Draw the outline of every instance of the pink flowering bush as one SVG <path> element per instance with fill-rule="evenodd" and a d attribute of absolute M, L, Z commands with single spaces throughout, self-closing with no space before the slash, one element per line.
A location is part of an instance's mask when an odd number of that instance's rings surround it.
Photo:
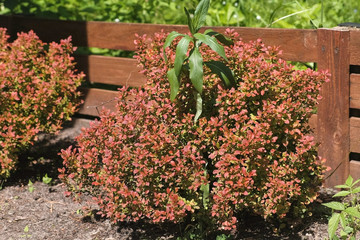
<path fill-rule="evenodd" d="M 229 60 L 226 64 L 233 71 L 236 81 L 235 87 L 228 89 L 208 68 L 204 67 L 203 114 L 194 124 L 195 107 L 192 86 L 186 74 L 182 76 L 183 83 L 174 102 L 169 100 L 169 85 L 166 75 L 168 69 L 173 67 L 176 42 L 165 50 L 170 62 L 164 63 L 162 48 L 166 35 L 158 32 L 153 39 L 142 36 L 135 41 L 138 49 L 136 57 L 149 81 L 141 89 L 120 88 L 119 92 L 117 110 L 113 112 L 103 111 L 100 120 L 96 121 L 77 138 L 78 146 L 62 151 L 61 155 L 64 161 L 64 168 L 60 169 L 60 178 L 67 184 L 70 194 L 90 193 L 99 205 L 102 214 L 116 221 L 147 219 L 153 222 L 183 222 L 187 215 L 195 222 L 204 222 L 210 225 L 216 224 L 219 229 L 230 230 L 236 227 L 236 213 L 246 209 L 265 218 L 281 219 L 291 215 L 300 215 L 317 196 L 317 191 L 322 182 L 325 169 L 323 162 L 316 152 L 316 147 L 307 123 L 317 104 L 321 84 L 327 80 L 327 74 L 311 71 L 298 71 L 278 57 L 279 51 L 274 47 L 267 47 L 259 41 L 243 43 L 236 32 L 228 30 L 227 35 L 235 42 L 231 47 L 225 47 L 226 55 Z M 200 48 L 204 61 L 222 61 L 218 55 L 205 45 Z"/>
<path fill-rule="evenodd" d="M 64 120 L 68 120 L 75 111 L 80 102 L 77 88 L 80 84 L 83 78 L 83 74 L 77 74 L 74 68 L 73 58 L 69 55 L 74 51 L 69 38 L 61 41 L 60 44 L 54 42 L 46 45 L 40 40 L 33 31 L 26 33 L 19 33 L 17 39 L 11 43 L 7 42 L 9 37 L 6 33 L 6 29 L 0 27 L 0 148 L 0 180 L 9 177 L 10 171 L 16 166 L 18 151 L 32 143 L 36 140 L 36 135 L 40 132 L 54 132 L 58 130 Z"/>

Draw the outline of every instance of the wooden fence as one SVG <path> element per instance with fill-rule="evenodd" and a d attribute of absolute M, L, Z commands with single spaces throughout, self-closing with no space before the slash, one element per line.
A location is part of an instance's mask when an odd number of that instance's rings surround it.
<path fill-rule="evenodd" d="M 239 32 L 244 41 L 262 39 L 265 44 L 280 46 L 285 60 L 305 62 L 317 62 L 319 69 L 327 69 L 331 74 L 331 81 L 323 86 L 322 94 L 323 98 L 319 106 L 317 115 L 312 116 L 311 123 L 315 130 L 316 139 L 320 143 L 319 155 L 327 159 L 327 163 L 335 172 L 326 181 L 326 186 L 332 186 L 343 183 L 346 179 L 349 173 L 355 178 L 360 178 L 360 30 L 345 28 L 320 29 L 316 30 L 283 29 L 245 28 L 234 27 L 235 31 Z M 34 30 L 44 42 L 58 41 L 71 35 L 75 46 L 93 47 L 125 50 L 132 51 L 136 49 L 133 43 L 136 33 L 140 35 L 145 34 L 151 35 L 162 29 L 167 32 L 175 30 L 181 32 L 187 32 L 187 26 L 93 22 L 83 22 L 48 20 L 15 16 L 0 16 L 0 27 L 6 27 L 13 38 L 20 31 Z M 127 85 L 133 87 L 138 87 L 145 83 L 145 78 L 139 73 L 135 59 L 89 55 L 90 56 L 77 56 L 78 68 L 86 73 L 88 82 L 109 85 Z M 115 104 L 114 99 L 116 92 L 97 88 L 89 88 L 85 91 L 85 102 L 79 112 L 84 115 L 97 116 L 99 105 L 113 109 Z M 224 32 L 225 27 L 212 27 L 219 32 Z"/>

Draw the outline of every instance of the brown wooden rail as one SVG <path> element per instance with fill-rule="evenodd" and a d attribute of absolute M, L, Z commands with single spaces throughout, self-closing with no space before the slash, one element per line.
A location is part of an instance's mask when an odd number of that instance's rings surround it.
<path fill-rule="evenodd" d="M 332 169 L 336 169 L 333 175 L 326 180 L 326 186 L 332 186 L 343 183 L 350 172 L 356 178 L 360 177 L 360 144 L 360 115 L 350 115 L 350 109 L 360 109 L 360 71 L 354 71 L 350 69 L 360 69 L 355 65 L 360 65 L 360 31 L 346 28 L 321 29 L 317 30 L 250 28 L 231 27 L 240 34 L 244 41 L 254 40 L 261 38 L 266 45 L 280 46 L 285 60 L 307 62 L 317 62 L 319 70 L 328 70 L 331 75 L 331 81 L 323 86 L 322 94 L 323 98 L 320 103 L 318 113 L 311 119 L 310 124 L 315 130 L 317 140 L 320 144 L 319 149 L 319 155 L 327 159 L 327 163 Z M 58 41 L 71 35 L 75 46 L 93 47 L 126 50 L 131 51 L 135 50 L 134 41 L 136 33 L 140 35 L 144 34 L 151 35 L 162 30 L 166 32 L 174 31 L 187 32 L 187 26 L 118 23 L 98 22 L 83 22 L 50 20 L 13 16 L 0 16 L 0 27 L 6 27 L 13 38 L 15 37 L 17 32 L 33 30 L 45 42 Z M 134 59 L 114 57 L 93 56 L 77 56 L 78 68 L 86 73 L 88 82 L 115 85 L 127 85 L 133 87 L 141 86 L 145 81 L 145 77 L 141 75 Z M 79 112 L 86 115 L 97 116 L 100 107 L 114 108 L 116 92 L 97 88 L 84 89 L 85 97 L 85 102 Z M 226 27 L 212 27 L 219 32 L 224 32 Z M 354 159 L 350 158 L 350 153 L 356 153 L 351 155 Z"/>

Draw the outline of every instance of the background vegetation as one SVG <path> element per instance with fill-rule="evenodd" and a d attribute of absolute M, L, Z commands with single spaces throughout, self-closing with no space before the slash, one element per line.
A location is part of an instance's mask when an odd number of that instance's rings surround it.
<path fill-rule="evenodd" d="M 206 18 L 206 25 L 229 26 L 267 27 L 288 28 L 306 28 L 333 27 L 343 22 L 360 22 L 360 0 L 339 0 L 335 1 L 325 0 L 218 0 L 212 1 L 207 19 Z M 73 20 L 87 20 L 144 23 L 179 24 L 186 24 L 186 16 L 184 15 L 183 8 L 194 9 L 198 2 L 194 0 L 0 0 L 0 14 L 17 14 L 32 15 L 40 17 L 49 18 Z"/>
<path fill-rule="evenodd" d="M 334 27 L 343 22 L 355 22 L 360 23 L 360 0 L 339 0 L 335 1 L 325 0 L 212 0 L 205 25 L 210 26 L 235 26 L 258 27 L 291 28 L 305 28 Z M 168 24 L 187 24 L 187 19 L 183 9 L 194 9 L 199 1 L 197 0 L 0 0 L 0 14 L 14 14 L 27 15 L 45 18 L 68 20 L 86 20 L 118 22 L 145 23 Z M 77 53 L 86 54 L 96 54 L 112 56 L 132 57 L 134 53 L 115 50 L 92 48 L 78 48 Z M 306 64 L 305 67 L 315 68 L 313 64 Z"/>

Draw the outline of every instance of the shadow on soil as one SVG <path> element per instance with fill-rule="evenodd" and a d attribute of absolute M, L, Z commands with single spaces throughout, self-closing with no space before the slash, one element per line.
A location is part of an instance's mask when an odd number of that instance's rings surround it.
<path fill-rule="evenodd" d="M 11 177 L 3 184 L 6 186 L 22 185 L 27 184 L 29 180 L 33 181 L 40 180 L 46 174 L 54 180 L 54 184 L 59 183 L 58 176 L 58 168 L 62 166 L 62 160 L 59 154 L 62 149 L 66 149 L 72 145 L 76 145 L 75 139 L 81 132 L 82 128 L 90 127 L 89 126 L 91 120 L 78 118 L 75 118 L 71 121 L 65 122 L 62 129 L 60 130 L 58 134 L 39 134 L 37 141 L 19 154 L 19 162 L 16 171 L 12 172 Z"/>

